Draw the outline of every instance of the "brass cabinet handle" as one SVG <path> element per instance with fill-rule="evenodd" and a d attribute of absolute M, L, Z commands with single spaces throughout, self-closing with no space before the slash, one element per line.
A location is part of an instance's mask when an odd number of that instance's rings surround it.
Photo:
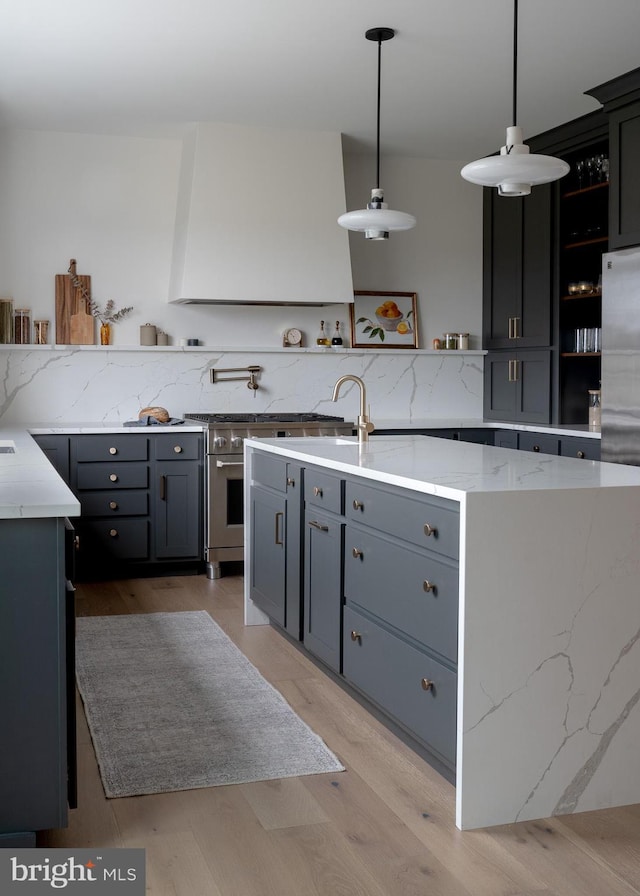
<path fill-rule="evenodd" d="M 521 335 L 519 331 L 520 318 L 518 317 L 514 317 L 513 320 L 513 328 L 514 338 L 518 339 Z"/>
<path fill-rule="evenodd" d="M 434 592 L 435 594 L 436 588 L 435 584 L 432 583 L 427 580 L 424 580 L 423 585 L 423 590 L 426 592 Z"/>
<path fill-rule="evenodd" d="M 117 510 L 118 509 L 118 505 L 117 502 L 113 501 L 112 500 L 109 504 L 109 508 L 113 510 Z"/>
<path fill-rule="evenodd" d="M 360 550 L 354 547 L 352 550 L 352 555 L 354 559 L 363 558 L 363 552 Z"/>
<path fill-rule="evenodd" d="M 115 529 L 110 529 L 109 534 L 112 537 L 117 537 L 118 535 L 118 531 Z"/>
<path fill-rule="evenodd" d="M 582 450 L 578 450 L 577 453 L 577 457 L 581 459 L 584 459 L 585 457 L 585 452 Z"/>
<path fill-rule="evenodd" d="M 118 478 L 117 474 L 113 473 L 109 476 L 110 481 L 115 482 L 119 481 L 118 480 Z"/>
<path fill-rule="evenodd" d="M 438 534 L 437 533 L 437 528 L 433 526 L 428 523 L 427 522 L 424 526 L 424 533 L 427 537 Z"/>
<path fill-rule="evenodd" d="M 159 492 L 160 500 L 166 500 L 166 476 L 161 474 L 159 484 Z"/>
<path fill-rule="evenodd" d="M 112 455 L 116 455 L 117 453 L 117 448 L 115 447 L 110 447 L 109 450 L 109 454 Z"/>
<path fill-rule="evenodd" d="M 358 632 L 354 630 L 351 630 L 350 635 L 352 641 L 355 642 L 361 643 L 362 637 L 361 633 Z"/>
<path fill-rule="evenodd" d="M 178 454 L 182 453 L 183 449 L 180 445 L 175 445 L 173 451 L 174 449 L 174 453 Z"/>
<path fill-rule="evenodd" d="M 357 511 L 363 509 L 364 505 L 364 504 L 356 499 L 354 499 L 353 502 L 353 509 Z"/>
<path fill-rule="evenodd" d="M 514 318 L 510 317 L 508 319 L 508 338 L 510 339 L 514 338 L 513 333 L 513 324 Z"/>
<path fill-rule="evenodd" d="M 313 521 L 309 521 L 309 526 L 311 526 L 321 531 L 329 531 L 329 526 L 324 524 L 322 524 L 317 521 L 311 520 Z"/>
<path fill-rule="evenodd" d="M 423 678 L 421 681 L 421 685 L 422 689 L 426 691 L 433 690 L 434 682 L 431 680 L 427 678 Z"/>
<path fill-rule="evenodd" d="M 283 545 L 284 543 L 280 535 L 280 523 L 283 519 L 283 512 L 276 512 L 275 517 L 275 545 Z"/>
<path fill-rule="evenodd" d="M 323 491 L 321 487 L 314 487 L 313 489 L 313 493 L 315 497 L 322 497 L 323 493 Z"/>
<path fill-rule="evenodd" d="M 295 480 L 292 478 L 291 477 L 287 477 L 286 482 L 287 486 L 294 487 L 295 485 Z"/>
<path fill-rule="evenodd" d="M 533 449 L 532 450 L 537 453 L 540 452 L 540 446 L 536 444 L 537 445 L 533 445 Z"/>

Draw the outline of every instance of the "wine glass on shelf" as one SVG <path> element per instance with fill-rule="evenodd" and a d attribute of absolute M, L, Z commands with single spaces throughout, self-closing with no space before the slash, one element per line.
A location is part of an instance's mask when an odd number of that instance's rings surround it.
<path fill-rule="evenodd" d="M 594 176 L 596 171 L 595 164 L 595 157 L 589 157 L 585 160 L 585 164 L 587 175 L 588 185 L 591 186 L 594 182 Z"/>
<path fill-rule="evenodd" d="M 578 189 L 582 189 L 583 185 L 583 181 L 585 169 L 585 164 L 584 160 L 580 160 L 575 162 L 575 171 L 578 185 Z"/>

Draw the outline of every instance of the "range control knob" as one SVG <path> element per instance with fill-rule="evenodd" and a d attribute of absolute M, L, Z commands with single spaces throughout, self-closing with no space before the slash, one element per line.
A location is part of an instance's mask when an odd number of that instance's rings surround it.
<path fill-rule="evenodd" d="M 222 448 L 226 445 L 227 441 L 225 437 L 219 436 L 214 438 L 214 446 L 217 448 Z"/>
<path fill-rule="evenodd" d="M 243 439 L 240 437 L 233 437 L 231 440 L 231 447 L 237 449 L 242 447 L 243 443 Z"/>

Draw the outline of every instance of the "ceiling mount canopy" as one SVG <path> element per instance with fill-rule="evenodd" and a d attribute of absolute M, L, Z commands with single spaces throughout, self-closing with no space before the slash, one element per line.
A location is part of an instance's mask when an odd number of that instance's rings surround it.
<path fill-rule="evenodd" d="M 513 33 L 513 65 L 512 126 L 506 128 L 506 144 L 501 147 L 500 154 L 477 160 L 466 165 L 461 171 L 462 178 L 476 184 L 497 188 L 500 195 L 510 197 L 519 197 L 529 195 L 532 186 L 550 182 L 559 179 L 568 173 L 569 165 L 562 160 L 551 156 L 530 153 L 528 146 L 524 144 L 522 130 L 517 124 L 517 68 L 518 46 L 518 0 L 514 0 Z"/>
<path fill-rule="evenodd" d="M 367 40 L 378 42 L 377 117 L 376 152 L 376 184 L 371 193 L 371 199 L 366 208 L 346 213 L 338 218 L 338 224 L 348 230 L 364 232 L 366 239 L 379 240 L 387 240 L 391 231 L 409 230 L 415 226 L 417 220 L 411 215 L 403 212 L 391 210 L 384 201 L 384 193 L 380 186 L 380 106 L 381 84 L 381 43 L 395 37 L 395 31 L 390 28 L 380 27 L 367 30 L 365 36 Z"/>

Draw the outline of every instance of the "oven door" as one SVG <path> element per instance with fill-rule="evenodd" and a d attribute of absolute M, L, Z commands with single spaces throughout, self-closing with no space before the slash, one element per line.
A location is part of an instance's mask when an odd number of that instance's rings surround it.
<path fill-rule="evenodd" d="M 208 477 L 209 487 L 207 517 L 207 533 L 209 560 L 237 559 L 228 555 L 228 551 L 224 550 L 219 556 L 215 553 L 222 549 L 238 549 L 238 559 L 242 559 L 242 552 L 244 541 L 243 535 L 244 491 L 244 462 L 241 454 L 234 455 L 208 455 Z"/>

